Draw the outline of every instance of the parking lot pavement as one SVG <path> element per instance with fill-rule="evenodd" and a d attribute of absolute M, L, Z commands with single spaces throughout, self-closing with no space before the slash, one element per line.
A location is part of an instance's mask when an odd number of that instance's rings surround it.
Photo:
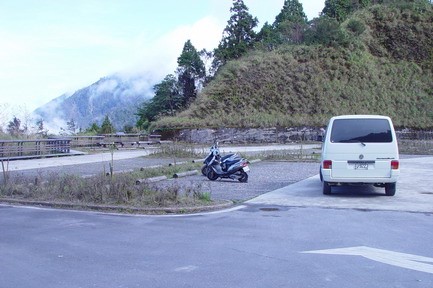
<path fill-rule="evenodd" d="M 313 207 L 336 208 L 368 210 L 378 210 L 401 211 L 433 213 L 433 157 L 420 157 L 422 158 L 401 159 L 401 174 L 397 186 L 397 191 L 394 197 L 385 196 L 384 188 L 378 188 L 370 186 L 349 186 L 333 187 L 331 195 L 327 196 L 323 195 L 321 183 L 318 175 L 309 178 L 291 185 L 284 187 L 262 195 L 246 202 L 252 204 L 287 206 L 300 207 Z"/>

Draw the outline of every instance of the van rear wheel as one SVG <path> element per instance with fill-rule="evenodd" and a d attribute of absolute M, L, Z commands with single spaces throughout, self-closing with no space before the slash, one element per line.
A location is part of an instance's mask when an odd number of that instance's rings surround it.
<path fill-rule="evenodd" d="M 330 195 L 331 193 L 331 185 L 329 185 L 329 183 L 325 181 L 323 183 L 323 194 L 326 195 Z"/>
<path fill-rule="evenodd" d="M 396 192 L 396 183 L 386 183 L 385 186 L 385 194 L 388 196 L 394 196 Z"/>

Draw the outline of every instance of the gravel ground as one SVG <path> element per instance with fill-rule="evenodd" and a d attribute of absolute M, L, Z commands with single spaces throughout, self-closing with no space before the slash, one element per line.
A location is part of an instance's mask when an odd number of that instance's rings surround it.
<path fill-rule="evenodd" d="M 276 162 L 265 162 L 258 162 L 250 165 L 251 172 L 248 172 L 249 178 L 248 183 L 242 183 L 236 180 L 226 179 L 219 179 L 215 181 L 210 181 L 204 176 L 200 175 L 168 180 L 179 185 L 184 186 L 197 184 L 202 185 L 202 191 L 209 191 L 213 200 L 232 200 L 236 202 L 240 202 L 248 200 L 260 195 L 289 185 L 318 174 L 320 163 L 307 163 L 280 161 Z"/>
<path fill-rule="evenodd" d="M 319 163 L 306 163 L 282 161 L 274 162 L 263 161 L 250 164 L 249 178 L 248 183 L 241 183 L 237 180 L 225 179 L 214 181 L 207 180 L 207 177 L 200 175 L 191 176 L 159 182 L 157 185 L 178 185 L 184 187 L 190 187 L 196 185 L 201 186 L 201 191 L 206 192 L 210 192 L 213 200 L 232 200 L 236 202 L 241 202 L 250 199 L 267 192 L 289 185 L 317 174 L 319 170 Z M 41 169 L 36 169 L 11 172 L 11 177 L 20 177 L 22 176 L 31 178 L 39 175 L 48 175 L 51 173 L 59 173 L 83 175 L 93 175 L 109 171 L 109 161 L 104 162 L 54 167 Z M 142 167 L 160 165 L 167 165 L 173 162 L 173 159 L 163 159 L 147 157 L 128 159 L 115 161 L 114 165 L 115 171 L 126 171 L 132 169 L 139 169 Z M 185 160 L 179 158 L 179 162 Z"/>

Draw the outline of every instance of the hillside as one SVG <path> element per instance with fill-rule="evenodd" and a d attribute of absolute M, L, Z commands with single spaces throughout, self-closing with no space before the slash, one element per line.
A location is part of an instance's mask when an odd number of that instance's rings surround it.
<path fill-rule="evenodd" d="M 293 45 L 281 46 L 272 52 L 267 52 L 255 50 L 239 60 L 229 62 L 221 68 L 214 80 L 207 85 L 189 109 L 181 113 L 176 117 L 165 117 L 155 123 L 154 128 L 255 127 L 283 127 L 305 125 L 310 126 L 325 125 L 330 116 L 342 114 L 382 114 L 391 116 L 396 126 L 425 129 L 433 127 L 433 10 L 431 5 L 420 6 L 413 4 L 405 4 L 396 6 L 387 6 L 377 5 L 358 11 L 343 23 L 341 28 L 345 38 L 344 42 L 337 45 Z"/>
<path fill-rule="evenodd" d="M 107 114 L 116 129 L 121 130 L 126 125 L 135 125 L 136 119 L 135 114 L 137 109 L 137 105 L 152 96 L 152 86 L 153 80 L 140 76 L 132 77 L 127 79 L 117 76 L 104 77 L 90 86 L 81 89 L 70 95 L 63 95 L 51 101 L 33 112 L 36 119 L 42 118 L 46 127 L 51 131 L 57 131 L 61 128 L 67 128 L 66 122 L 72 120 L 76 123 L 77 128 L 87 129 L 93 123 L 101 124 Z"/>

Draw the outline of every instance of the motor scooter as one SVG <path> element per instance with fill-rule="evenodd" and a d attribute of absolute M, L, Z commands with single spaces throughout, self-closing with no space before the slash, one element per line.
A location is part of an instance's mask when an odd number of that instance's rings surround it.
<path fill-rule="evenodd" d="M 202 169 L 201 167 L 201 172 L 203 176 L 207 176 L 209 169 L 208 171 L 209 166 L 213 160 L 214 156 L 219 162 L 223 163 L 228 159 L 232 157 L 236 157 L 233 155 L 237 155 L 237 158 L 240 159 L 241 157 L 234 153 L 223 156 L 221 156 L 218 144 L 218 142 L 216 142 L 211 146 L 210 151 L 207 157 L 204 159 Z"/>
<path fill-rule="evenodd" d="M 246 172 L 250 171 L 249 162 L 245 158 L 241 158 L 238 154 L 233 154 L 226 158 L 223 162 L 218 159 L 218 157 L 213 157 L 208 167 L 207 178 L 213 182 L 219 178 L 227 178 L 240 181 L 238 182 L 246 183 L 248 180 L 248 175 Z"/>

